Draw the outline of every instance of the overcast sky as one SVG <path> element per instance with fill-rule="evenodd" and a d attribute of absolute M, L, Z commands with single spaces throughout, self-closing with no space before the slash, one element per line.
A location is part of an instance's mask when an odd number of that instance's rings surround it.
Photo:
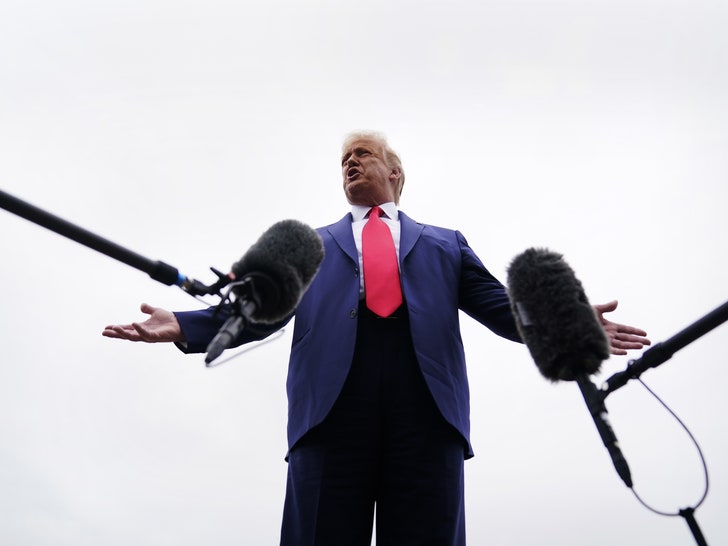
<path fill-rule="evenodd" d="M 293 217 L 317 227 L 337 220 L 349 210 L 339 183 L 340 140 L 352 129 L 382 130 L 402 157 L 407 177 L 400 207 L 418 221 L 460 229 L 490 270 L 503 281 L 511 259 L 532 245 L 562 252 L 595 304 L 620 299 L 613 320 L 644 327 L 654 342 L 666 340 L 728 299 L 728 217 L 728 5 L 724 0 L 406 1 L 334 1 L 4 0 L 0 6 L 0 188 L 154 260 L 160 259 L 205 282 L 213 281 L 210 265 L 225 270 L 275 221 Z M 173 347 L 136 344 L 101 337 L 104 325 L 139 320 L 141 301 L 177 310 L 203 306 L 180 290 L 157 283 L 143 273 L 0 209 L 3 304 L 0 313 L 0 543 L 27 546 L 277 544 L 285 482 L 285 381 L 290 332 L 215 369 L 205 369 L 202 355 L 184 356 Z M 463 315 L 462 326 L 471 382 L 474 458 L 466 463 L 467 525 L 470 545 L 687 546 L 695 542 L 684 520 L 649 513 L 618 479 L 575 384 L 550 384 L 540 376 L 525 347 L 503 340 Z M 724 324 L 642 377 L 684 420 L 702 447 L 710 473 L 710 494 L 695 516 L 710 545 L 728 543 L 728 438 L 726 401 L 728 328 Z M 700 460 L 687 435 L 639 384 L 632 382 L 606 399 L 612 423 L 631 468 L 638 495 L 666 513 L 696 504 L 705 488 Z M 630 357 L 611 357 L 594 382 L 626 367 Z"/>

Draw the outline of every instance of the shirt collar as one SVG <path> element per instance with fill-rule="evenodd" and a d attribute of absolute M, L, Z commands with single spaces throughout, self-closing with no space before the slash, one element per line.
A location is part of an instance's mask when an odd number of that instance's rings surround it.
<path fill-rule="evenodd" d="M 352 211 L 353 221 L 359 221 L 364 220 L 369 212 L 373 207 L 369 206 L 352 205 Z M 398 220 L 398 208 L 394 202 L 388 202 L 379 205 L 379 206 L 387 217 L 394 220 Z"/>

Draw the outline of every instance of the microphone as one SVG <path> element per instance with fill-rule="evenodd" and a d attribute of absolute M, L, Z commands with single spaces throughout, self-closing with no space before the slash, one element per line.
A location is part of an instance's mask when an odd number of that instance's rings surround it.
<path fill-rule="evenodd" d="M 628 487 L 632 487 L 630 471 L 613 431 L 608 421 L 604 398 L 587 376 L 599 371 L 602 361 L 608 358 L 610 353 L 608 340 L 594 310 L 590 305 L 581 283 L 560 254 L 544 249 L 531 248 L 514 258 L 508 269 L 508 291 L 518 330 L 541 374 L 552 383 L 561 380 L 576 381 L 602 440 L 620 477 Z"/>
<path fill-rule="evenodd" d="M 300 221 L 288 219 L 278 222 L 265 231 L 238 262 L 234 263 L 231 271 L 236 280 L 231 286 L 231 291 L 237 298 L 236 305 L 237 311 L 230 316 L 208 346 L 205 362 L 209 364 L 231 345 L 249 322 L 266 325 L 275 324 L 292 314 L 317 273 L 324 256 L 324 250 L 321 238 L 315 230 Z"/>

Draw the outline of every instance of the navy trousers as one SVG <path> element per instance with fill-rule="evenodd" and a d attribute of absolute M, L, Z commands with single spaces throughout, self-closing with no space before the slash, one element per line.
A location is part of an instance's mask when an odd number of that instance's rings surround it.
<path fill-rule="evenodd" d="M 375 512 L 377 546 L 465 546 L 463 467 L 466 445 L 459 433 L 443 419 L 424 381 L 414 354 L 405 305 L 391 319 L 377 317 L 361 305 L 356 350 L 350 373 L 340 396 L 324 422 L 310 431 L 290 450 L 286 493 L 280 546 L 370 546 Z"/>

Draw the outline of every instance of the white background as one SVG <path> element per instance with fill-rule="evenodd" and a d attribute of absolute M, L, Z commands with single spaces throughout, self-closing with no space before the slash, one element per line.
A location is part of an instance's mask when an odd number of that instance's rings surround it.
<path fill-rule="evenodd" d="M 5 0 L 0 7 L 0 188 L 154 260 L 164 260 L 193 277 L 211 283 L 210 265 L 225 270 L 274 222 L 293 217 L 315 226 L 337 221 L 348 210 L 339 182 L 340 140 L 352 129 L 382 130 L 403 159 L 407 179 L 400 207 L 418 221 L 459 228 L 493 273 L 504 281 L 509 260 L 530 246 L 544 246 L 564 254 L 594 302 L 621 301 L 613 320 L 644 327 L 654 342 L 665 340 L 726 301 L 728 202 L 728 5 L 723 0 L 407 1 L 95 1 Z M 101 337 L 104 325 L 141 319 L 142 300 L 172 309 L 196 309 L 200 304 L 181 291 L 10 213 L 0 210 L 0 288 L 0 543 L 14 545 L 277 544 L 285 480 L 285 375 L 290 333 L 215 369 L 205 369 L 202 355 L 184 356 L 173 347 L 134 344 Z M 468 543 L 500 546 L 533 544 L 685 546 L 696 543 L 683 519 L 658 516 L 643 508 L 618 478 L 574 384 L 550 384 L 540 376 L 525 347 L 500 339 L 465 316 L 462 323 L 470 370 L 475 458 L 466 464 Z M 642 376 L 689 425 L 704 450 L 712 479 L 710 493 L 695 515 L 710 545 L 728 543 L 728 433 L 725 425 L 728 333 L 725 324 L 678 352 L 673 359 Z M 637 382 L 609 396 L 606 405 L 632 471 L 637 493 L 664 512 L 696 505 L 704 486 L 699 457 L 686 435 Z M 595 382 L 626 367 L 629 357 L 612 357 Z"/>

